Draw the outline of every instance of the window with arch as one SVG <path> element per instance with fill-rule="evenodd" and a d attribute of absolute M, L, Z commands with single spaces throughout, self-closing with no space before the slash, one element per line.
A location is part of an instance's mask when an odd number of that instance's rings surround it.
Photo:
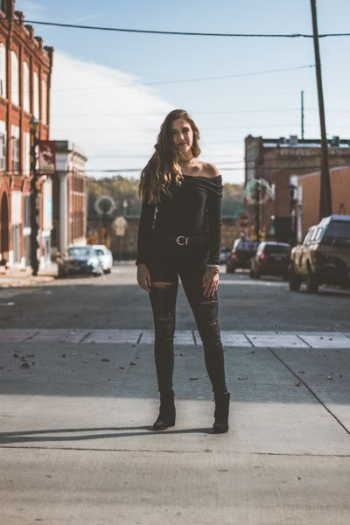
<path fill-rule="evenodd" d="M 11 161 L 12 159 L 11 171 L 14 173 L 19 173 L 20 169 L 20 128 L 16 126 L 11 126 Z"/>
<path fill-rule="evenodd" d="M 6 142 L 7 136 L 6 129 L 6 125 L 4 121 L 0 121 L 0 171 L 2 171 L 6 170 Z"/>
<path fill-rule="evenodd" d="M 43 79 L 42 82 L 42 94 L 41 98 L 42 106 L 42 120 L 43 124 L 47 124 L 47 84 L 46 80 Z"/>
<path fill-rule="evenodd" d="M 1 41 L 0 44 L 0 95 L 2 98 L 6 98 L 6 50 L 5 46 Z"/>
<path fill-rule="evenodd" d="M 24 145 L 23 143 L 24 149 L 24 164 L 23 169 L 25 177 L 30 175 L 31 164 L 30 166 L 31 161 L 30 140 L 30 133 L 28 132 L 24 132 Z"/>
<path fill-rule="evenodd" d="M 30 91 L 29 72 L 29 67 L 27 62 L 23 62 L 23 108 L 28 114 L 30 111 Z"/>
<path fill-rule="evenodd" d="M 35 118 L 39 120 L 40 116 L 40 101 L 39 84 L 39 80 L 38 73 L 34 71 L 33 80 L 33 99 L 34 103 L 33 112 Z"/>
<path fill-rule="evenodd" d="M 15 51 L 11 51 L 11 95 L 12 103 L 16 105 L 17 106 L 19 106 L 19 64 L 17 55 Z"/>

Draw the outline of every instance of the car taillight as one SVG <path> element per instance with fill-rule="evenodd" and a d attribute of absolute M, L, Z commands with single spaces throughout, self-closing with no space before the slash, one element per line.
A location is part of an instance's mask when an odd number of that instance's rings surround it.
<path fill-rule="evenodd" d="M 264 253 L 258 256 L 259 261 L 260 260 L 265 260 L 266 259 L 266 255 Z"/>

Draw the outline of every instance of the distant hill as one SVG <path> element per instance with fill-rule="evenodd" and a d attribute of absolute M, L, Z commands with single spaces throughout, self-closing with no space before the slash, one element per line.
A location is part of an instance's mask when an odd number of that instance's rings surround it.
<path fill-rule="evenodd" d="M 94 205 L 98 197 L 105 195 L 112 197 L 116 205 L 115 216 L 123 214 L 123 203 L 127 202 L 126 215 L 140 215 L 141 211 L 141 202 L 138 196 L 138 190 L 139 178 L 127 178 L 120 175 L 116 175 L 111 177 L 101 178 L 88 177 L 87 181 L 88 197 L 88 218 L 95 218 L 97 215 Z M 222 215 L 226 217 L 237 217 L 244 211 L 243 184 L 236 184 L 224 183 L 224 187 L 222 205 Z"/>

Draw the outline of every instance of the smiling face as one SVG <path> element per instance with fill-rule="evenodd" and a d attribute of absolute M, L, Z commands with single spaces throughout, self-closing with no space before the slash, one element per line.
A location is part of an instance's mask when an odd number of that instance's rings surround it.
<path fill-rule="evenodd" d="M 190 124 L 186 119 L 182 118 L 178 118 L 172 122 L 171 129 L 173 144 L 178 153 L 181 158 L 189 159 L 193 156 L 192 152 L 193 138 L 193 131 Z"/>

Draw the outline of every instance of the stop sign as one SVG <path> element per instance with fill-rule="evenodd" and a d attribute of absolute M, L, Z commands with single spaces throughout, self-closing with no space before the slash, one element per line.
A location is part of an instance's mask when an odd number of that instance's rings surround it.
<path fill-rule="evenodd" d="M 249 226 L 250 222 L 250 217 L 248 215 L 244 214 L 240 215 L 240 216 L 238 220 L 238 223 L 240 227 L 244 227 Z"/>

